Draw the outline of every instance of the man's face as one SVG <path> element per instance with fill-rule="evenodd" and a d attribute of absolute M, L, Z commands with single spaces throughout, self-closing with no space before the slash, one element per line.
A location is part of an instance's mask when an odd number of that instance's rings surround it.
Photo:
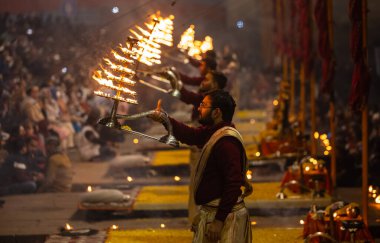
<path fill-rule="evenodd" d="M 211 73 L 207 73 L 204 80 L 201 82 L 200 87 L 200 91 L 203 92 L 207 92 L 212 91 L 218 89 L 218 86 L 216 82 L 214 81 L 213 76 Z"/>
<path fill-rule="evenodd" d="M 212 102 L 209 96 L 206 96 L 201 103 L 198 108 L 199 114 L 199 123 L 203 125 L 212 125 L 214 124 L 214 120 L 212 116 L 212 112 L 213 110 L 212 106 Z"/>

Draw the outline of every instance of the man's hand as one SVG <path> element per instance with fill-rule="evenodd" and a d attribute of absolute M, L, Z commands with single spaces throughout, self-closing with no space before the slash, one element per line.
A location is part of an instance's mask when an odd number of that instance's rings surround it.
<path fill-rule="evenodd" d="M 207 228 L 207 230 L 205 234 L 206 238 L 211 241 L 215 241 L 215 242 L 221 239 L 221 232 L 224 224 L 225 223 L 219 220 L 215 220 L 209 224 Z"/>

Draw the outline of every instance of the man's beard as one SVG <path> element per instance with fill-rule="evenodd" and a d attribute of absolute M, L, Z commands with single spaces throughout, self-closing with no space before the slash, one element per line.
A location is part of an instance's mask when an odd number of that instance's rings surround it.
<path fill-rule="evenodd" d="M 204 117 L 200 117 L 198 121 L 201 125 L 207 126 L 209 125 L 213 125 L 214 122 L 211 116 L 211 112 L 207 114 L 208 115 Z"/>

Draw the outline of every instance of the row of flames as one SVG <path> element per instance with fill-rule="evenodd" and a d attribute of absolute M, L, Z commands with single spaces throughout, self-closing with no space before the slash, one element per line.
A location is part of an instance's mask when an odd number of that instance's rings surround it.
<path fill-rule="evenodd" d="M 92 78 L 97 81 L 98 86 L 93 93 L 97 95 L 118 101 L 134 104 L 138 104 L 137 98 L 137 93 L 131 89 L 136 83 L 136 73 L 140 63 L 149 66 L 161 64 L 161 45 L 173 47 L 173 25 L 174 15 L 164 18 L 160 16 L 160 11 L 155 14 L 151 15 L 148 22 L 144 23 L 144 27 L 135 24 L 134 28 L 129 30 L 132 35 L 128 39 L 124 45 L 120 44 L 116 50 L 111 50 L 111 55 L 107 58 L 103 58 L 102 62 L 99 66 L 99 69 L 94 72 Z M 177 46 L 181 51 L 194 58 L 199 59 L 205 51 L 213 49 L 212 38 L 207 36 L 203 42 L 194 40 L 195 31 L 193 24 L 181 35 L 181 40 Z"/>

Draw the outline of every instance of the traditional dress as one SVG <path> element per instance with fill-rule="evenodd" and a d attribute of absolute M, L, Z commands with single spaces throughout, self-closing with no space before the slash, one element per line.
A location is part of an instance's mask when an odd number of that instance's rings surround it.
<path fill-rule="evenodd" d="M 201 205 L 201 208 L 193 240 L 193 243 L 208 242 L 205 236 L 207 229 L 207 225 L 215 219 L 222 221 L 224 224 L 221 235 L 221 242 L 225 243 L 230 242 L 251 242 L 251 229 L 248 210 L 246 209 L 242 196 L 241 186 L 246 185 L 245 176 L 246 158 L 240 135 L 229 123 L 222 122 L 214 126 L 202 126 L 198 128 L 192 128 L 171 119 L 173 127 L 173 133 L 176 138 L 182 142 L 191 145 L 196 145 L 199 147 L 203 147 L 200 159 L 196 166 L 195 176 L 192 181 L 194 188 L 194 198 L 197 205 Z"/>

